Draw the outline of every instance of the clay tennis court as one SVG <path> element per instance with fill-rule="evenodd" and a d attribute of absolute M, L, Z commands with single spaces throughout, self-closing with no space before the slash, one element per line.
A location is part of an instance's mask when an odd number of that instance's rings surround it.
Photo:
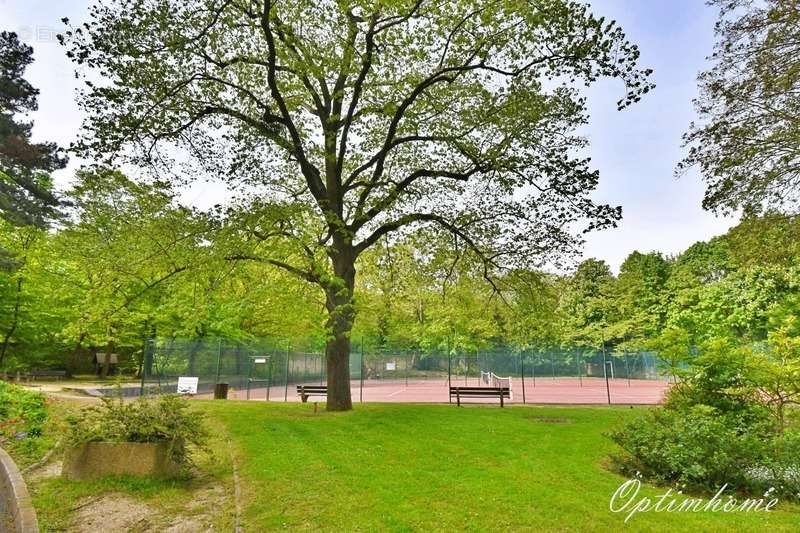
<path fill-rule="evenodd" d="M 609 379 L 608 392 L 604 378 L 525 378 L 523 392 L 523 381 L 519 378 L 513 378 L 511 383 L 512 399 L 506 403 L 523 404 L 608 404 L 610 399 L 610 404 L 657 404 L 662 402 L 669 385 L 665 380 Z M 429 403 L 449 403 L 447 377 L 443 379 L 428 379 L 366 380 L 362 383 L 358 380 L 351 381 L 351 395 L 354 402 Z M 249 399 L 255 401 L 281 401 L 300 402 L 296 388 L 300 383 L 268 387 L 252 386 L 249 392 Z M 453 386 L 482 386 L 478 378 L 454 378 L 450 379 Z M 248 399 L 248 390 L 241 388 L 229 390 L 229 399 Z M 471 399 L 468 403 L 497 403 L 497 400 Z M 308 401 L 324 401 L 324 397 L 311 397 Z M 317 381 L 304 383 L 304 385 L 325 385 Z"/>

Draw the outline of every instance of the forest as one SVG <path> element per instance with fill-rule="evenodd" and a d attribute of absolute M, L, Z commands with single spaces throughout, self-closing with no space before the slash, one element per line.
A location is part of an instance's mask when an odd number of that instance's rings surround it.
<path fill-rule="evenodd" d="M 631 252 L 616 275 L 603 260 L 566 258 L 562 270 L 522 269 L 487 276 L 482 263 L 454 237 L 431 231 L 383 242 L 358 262 L 357 317 L 352 335 L 377 347 L 466 350 L 501 348 L 576 347 L 642 350 L 683 343 L 688 349 L 711 339 L 726 338 L 738 344 L 759 343 L 779 327 L 797 328 L 794 322 L 800 304 L 798 256 L 800 220 L 784 213 L 748 217 L 724 235 L 693 245 L 675 257 L 655 252 Z M 4 226 L 0 245 L 12 255 L 14 265 L 0 273 L 0 356 L 4 371 L 56 368 L 76 373 L 91 371 L 92 355 L 111 350 L 130 355 L 128 373 L 135 373 L 145 339 L 155 337 L 248 339 L 267 338 L 319 350 L 325 345 L 324 293 L 303 281 L 259 259 L 259 244 L 226 211 L 202 212 L 179 203 L 173 190 L 164 183 L 134 183 L 119 171 L 99 169 L 82 172 L 67 197 L 66 217 L 55 229 Z M 246 222 L 260 224 L 255 216 Z"/>

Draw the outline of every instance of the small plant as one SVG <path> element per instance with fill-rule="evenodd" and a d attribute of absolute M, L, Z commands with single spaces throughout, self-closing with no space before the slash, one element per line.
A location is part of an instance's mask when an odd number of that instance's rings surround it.
<path fill-rule="evenodd" d="M 0 381 L 0 439 L 20 438 L 21 436 L 34 437 L 41 435 L 45 423 L 47 419 L 47 413 L 44 395 L 13 385 Z"/>
<path fill-rule="evenodd" d="M 187 446 L 191 445 L 205 450 L 208 433 L 202 415 L 189 409 L 189 405 L 186 399 L 173 395 L 166 395 L 156 399 L 142 398 L 127 402 L 119 398 L 104 398 L 101 406 L 87 408 L 67 418 L 69 427 L 66 444 L 75 446 L 89 442 L 125 442 L 146 443 L 169 442 L 171 458 L 177 463 L 186 466 L 191 463 Z"/>
<path fill-rule="evenodd" d="M 43 437 L 48 418 L 46 399 L 43 394 L 0 381 L 0 442 L 12 455 L 19 465 L 24 465 L 36 461 L 44 453 L 50 444 L 49 439 Z"/>

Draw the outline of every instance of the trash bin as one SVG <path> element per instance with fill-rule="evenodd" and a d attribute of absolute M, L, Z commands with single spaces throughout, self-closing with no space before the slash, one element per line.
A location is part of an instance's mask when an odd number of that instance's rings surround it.
<path fill-rule="evenodd" d="M 214 388 L 214 399 L 227 399 L 229 387 L 229 383 L 217 383 Z"/>

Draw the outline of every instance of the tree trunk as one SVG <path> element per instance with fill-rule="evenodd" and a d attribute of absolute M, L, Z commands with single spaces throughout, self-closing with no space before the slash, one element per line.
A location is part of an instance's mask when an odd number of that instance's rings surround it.
<path fill-rule="evenodd" d="M 349 362 L 351 343 L 350 335 L 355 317 L 355 311 L 353 305 L 353 292 L 355 280 L 355 257 L 349 247 L 343 246 L 338 249 L 345 250 L 331 257 L 333 264 L 336 280 L 326 288 L 326 307 L 328 312 L 326 354 L 327 378 L 327 411 L 343 411 L 352 409 L 350 382 L 350 366 Z"/>
<path fill-rule="evenodd" d="M 68 377 L 72 377 L 76 374 L 79 369 L 79 361 L 80 353 L 82 348 L 82 344 L 87 334 L 84 332 L 82 332 L 79 337 L 74 349 L 71 354 L 68 360 L 67 368 L 66 369 Z"/>
<path fill-rule="evenodd" d="M 101 377 L 106 378 L 110 372 L 111 360 L 111 355 L 113 351 L 114 345 L 114 340 L 109 340 L 107 344 L 105 355 L 104 364 L 102 370 Z"/>
<path fill-rule="evenodd" d="M 11 325 L 9 329 L 6 333 L 3 340 L 2 347 L 0 350 L 0 368 L 3 368 L 4 360 L 12 337 L 18 325 L 21 296 L 23 280 L 21 276 L 17 280 L 17 287 L 15 299 L 15 303 Z"/>

